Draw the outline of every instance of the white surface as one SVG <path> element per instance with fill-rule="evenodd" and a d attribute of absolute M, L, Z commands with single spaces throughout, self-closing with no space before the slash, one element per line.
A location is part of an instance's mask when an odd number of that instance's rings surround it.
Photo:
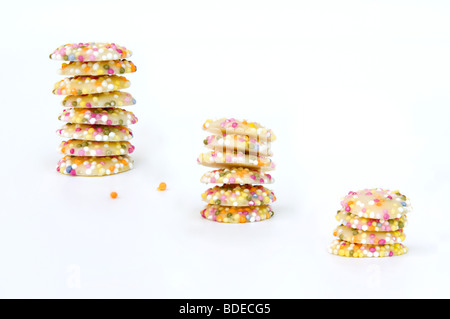
<path fill-rule="evenodd" d="M 0 23 L 1 87 L 3 100 L 1 133 L 3 145 L 0 176 L 0 297 L 27 297 L 252 298 L 379 298 L 450 297 L 448 203 L 450 191 L 449 146 L 450 3 L 441 1 L 205 1 L 81 1 L 77 2 L 49 1 L 10 2 Z M 54 167 L 60 156 L 56 150 L 61 140 L 55 135 L 62 98 L 51 94 L 59 64 L 47 57 L 61 43 L 109 40 L 130 48 L 139 72 L 129 75 L 137 105 L 131 108 L 141 121 L 134 127 L 136 170 L 109 178 L 73 178 L 57 174 Z M 243 225 L 224 225 L 203 220 L 199 213 L 204 205 L 199 196 L 207 188 L 198 181 L 207 168 L 195 164 L 205 134 L 200 127 L 205 119 L 225 116 L 259 121 L 275 131 L 276 182 L 272 187 L 279 200 L 273 205 L 276 215 L 269 221 Z M 406 256 L 384 259 L 346 259 L 330 255 L 327 251 L 336 222 L 334 218 L 341 197 L 349 191 L 369 187 L 398 189 L 410 197 L 415 209 L 405 230 L 410 251 Z M 162 180 L 168 184 L 167 192 L 155 191 Z M 112 190 L 120 195 L 115 201 L 108 197 Z"/>

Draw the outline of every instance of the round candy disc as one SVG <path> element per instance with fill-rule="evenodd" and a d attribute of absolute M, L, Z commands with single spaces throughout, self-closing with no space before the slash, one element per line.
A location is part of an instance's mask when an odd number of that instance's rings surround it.
<path fill-rule="evenodd" d="M 63 110 L 62 114 L 58 117 L 59 120 L 70 123 L 79 124 L 106 125 L 129 125 L 137 123 L 138 119 L 132 112 L 123 109 L 117 108 L 72 108 Z"/>
<path fill-rule="evenodd" d="M 271 170 L 275 169 L 275 165 L 270 158 L 249 154 L 245 154 L 241 152 L 221 152 L 211 151 L 213 152 L 203 153 L 198 157 L 198 163 L 205 166 L 214 167 L 226 168 L 235 167 L 246 167 L 255 169 L 259 169 L 264 171 Z"/>
<path fill-rule="evenodd" d="M 265 220 L 271 218 L 274 214 L 270 206 L 241 207 L 230 207 L 214 205 L 208 205 L 205 209 L 201 211 L 201 215 L 206 219 L 219 222 L 228 223 L 238 223 L 255 222 Z"/>
<path fill-rule="evenodd" d="M 78 176 L 106 176 L 121 173 L 129 170 L 133 168 L 133 161 L 130 156 L 125 155 L 123 156 L 91 157 L 84 156 L 80 157 L 76 156 L 66 156 L 57 163 L 57 171 L 65 175 Z"/>
<path fill-rule="evenodd" d="M 115 91 L 118 90 L 129 88 L 131 83 L 126 77 L 114 75 L 109 76 L 77 76 L 66 78 L 56 83 L 55 82 L 53 93 L 57 95 L 81 95 Z"/>
<path fill-rule="evenodd" d="M 124 126 L 112 126 L 98 125 L 82 124 L 78 124 L 66 123 L 61 129 L 57 130 L 57 134 L 62 137 L 72 139 L 84 140 L 89 141 L 127 141 L 133 138 L 133 134 L 131 130 Z"/>
<path fill-rule="evenodd" d="M 260 124 L 255 122 L 249 122 L 245 120 L 237 120 L 233 118 L 228 119 L 222 118 L 223 119 L 211 120 L 207 120 L 203 125 L 203 129 L 218 135 L 229 134 L 245 135 L 253 137 L 258 137 L 262 141 L 275 141 L 276 137 L 271 130 L 264 127 Z"/>
<path fill-rule="evenodd" d="M 209 204 L 215 204 L 215 205 L 240 207 L 245 206 L 255 206 L 268 205 L 276 201 L 276 197 L 272 191 L 260 185 L 225 185 L 221 186 L 216 186 L 205 191 L 201 196 L 203 200 Z"/>
<path fill-rule="evenodd" d="M 337 212 L 335 217 L 337 221 L 341 224 L 351 228 L 366 231 L 395 231 L 404 228 L 407 224 L 407 216 L 405 215 L 399 218 L 386 220 L 380 219 L 371 219 L 357 216 L 346 212 L 341 210 Z"/>
<path fill-rule="evenodd" d="M 136 72 L 137 68 L 131 61 L 125 60 L 111 60 L 109 61 L 104 61 L 94 62 L 88 61 L 82 62 L 78 61 L 74 61 L 67 63 L 63 63 L 60 70 L 57 72 L 61 75 L 69 76 L 88 75 L 92 76 L 109 75 L 131 73 Z"/>
<path fill-rule="evenodd" d="M 402 244 L 398 243 L 390 245 L 353 244 L 342 240 L 334 240 L 329 247 L 329 252 L 332 254 L 345 257 L 353 257 L 357 258 L 372 257 L 389 257 L 402 255 L 408 253 L 408 248 Z"/>
<path fill-rule="evenodd" d="M 237 167 L 235 168 L 225 168 L 217 170 L 210 171 L 205 173 L 201 178 L 201 182 L 207 184 L 211 183 L 216 184 L 270 184 L 274 183 L 274 180 L 270 174 L 264 173 L 257 170 L 241 167 Z"/>
<path fill-rule="evenodd" d="M 60 145 L 59 151 L 65 155 L 86 156 L 108 156 L 123 155 L 132 154 L 135 148 L 132 144 L 126 141 L 118 142 L 106 142 L 75 140 L 70 140 L 68 141 L 63 141 Z"/>
<path fill-rule="evenodd" d="M 222 151 L 220 152 L 228 151 L 232 152 L 237 151 L 253 154 L 265 156 L 272 156 L 273 154 L 270 148 L 270 142 L 264 141 L 260 141 L 255 137 L 251 137 L 243 135 L 227 134 L 229 135 L 216 135 L 208 136 L 204 141 L 205 146 L 216 151 Z"/>
<path fill-rule="evenodd" d="M 132 52 L 124 47 L 113 43 L 90 42 L 86 43 L 72 43 L 63 45 L 54 50 L 49 57 L 54 60 L 69 61 L 94 61 L 115 60 L 129 58 L 132 54 Z"/>
<path fill-rule="evenodd" d="M 375 189 L 366 189 L 355 192 L 349 192 L 349 194 L 342 199 L 341 203 L 342 207 L 345 211 L 358 216 L 361 217 L 376 219 L 392 219 L 399 218 L 411 211 L 411 207 L 409 199 L 404 195 L 397 191 L 392 191 L 379 188 Z"/>
<path fill-rule="evenodd" d="M 333 235 L 344 241 L 352 243 L 379 245 L 392 244 L 404 241 L 405 237 L 402 229 L 395 231 L 383 231 L 379 232 L 365 231 L 355 229 L 345 226 L 340 225 L 336 228 Z"/>
<path fill-rule="evenodd" d="M 136 104 L 136 100 L 135 100 L 130 93 L 119 91 L 113 91 L 104 93 L 81 95 L 70 95 L 65 97 L 62 102 L 62 105 L 69 108 L 103 108 L 120 107 L 132 105 Z"/>

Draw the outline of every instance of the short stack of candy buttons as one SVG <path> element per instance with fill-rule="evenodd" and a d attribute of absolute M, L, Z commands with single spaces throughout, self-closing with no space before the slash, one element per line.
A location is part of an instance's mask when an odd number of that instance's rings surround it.
<path fill-rule="evenodd" d="M 125 60 L 132 55 L 131 51 L 122 46 L 112 43 L 103 43 L 91 42 L 66 44 L 59 47 L 50 54 L 50 59 L 59 61 L 63 61 L 58 73 L 66 77 L 54 85 L 53 94 L 66 96 L 62 102 L 64 108 L 58 119 L 66 123 L 57 132 L 58 136 L 69 139 L 62 142 L 58 150 L 66 156 L 58 162 L 57 171 L 63 174 L 73 176 L 104 176 L 116 174 L 127 171 L 133 168 L 133 160 L 130 156 L 134 151 L 135 147 L 129 142 L 133 137 L 133 133 L 127 126 L 137 123 L 138 119 L 131 111 L 127 111 L 124 107 L 135 105 L 136 101 L 130 93 L 120 91 L 130 87 L 130 82 L 123 74 L 136 72 L 136 67 L 131 61 Z"/>
<path fill-rule="evenodd" d="M 402 255 L 408 253 L 408 248 L 402 244 L 406 237 L 403 230 L 407 223 L 407 214 L 411 212 L 412 208 L 409 199 L 398 191 L 392 191 L 385 189 L 378 188 L 376 189 L 366 189 L 355 192 L 350 192 L 342 199 L 341 203 L 342 209 L 337 212 L 336 219 L 340 224 L 334 231 L 333 235 L 338 238 L 332 242 L 329 248 L 330 253 L 341 256 L 350 257 L 386 257 Z"/>
<path fill-rule="evenodd" d="M 208 120 L 203 126 L 204 130 L 215 134 L 207 137 L 204 141 L 205 146 L 211 150 L 207 153 L 200 154 L 198 160 L 199 164 L 217 169 L 205 173 L 201 179 L 202 184 L 219 184 L 208 189 L 202 194 L 202 198 L 208 205 L 200 212 L 203 218 L 213 221 L 225 223 L 244 223 L 261 221 L 271 218 L 274 214 L 270 205 L 276 201 L 276 195 L 271 191 L 262 185 L 271 184 L 275 181 L 267 171 L 273 170 L 275 166 L 270 158 L 272 154 L 270 146 L 275 137 L 271 131 L 256 123 L 231 119 L 221 119 L 216 121 Z"/>

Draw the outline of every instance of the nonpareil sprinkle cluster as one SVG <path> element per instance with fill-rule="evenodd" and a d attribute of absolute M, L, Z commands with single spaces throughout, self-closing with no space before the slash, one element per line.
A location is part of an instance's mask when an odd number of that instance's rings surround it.
<path fill-rule="evenodd" d="M 408 252 L 408 248 L 402 244 L 406 237 L 403 230 L 407 223 L 407 214 L 412 211 L 410 200 L 398 191 L 392 191 L 385 189 L 378 188 L 376 189 L 366 189 L 355 192 L 350 192 L 341 200 L 341 209 L 337 211 L 336 219 L 340 225 L 334 230 L 333 234 L 336 238 L 331 244 L 329 248 L 330 253 L 341 256 L 350 257 L 388 257 L 401 255 Z"/>
<path fill-rule="evenodd" d="M 269 157 L 272 156 L 271 143 L 276 138 L 273 133 L 258 123 L 231 119 L 220 119 L 218 120 L 207 120 L 203 126 L 204 130 L 214 134 L 204 139 L 204 144 L 210 151 L 199 155 L 197 160 L 199 164 L 217 169 L 205 173 L 201 179 L 202 183 L 220 184 L 206 190 L 201 197 L 208 205 L 200 212 L 203 218 L 213 221 L 227 223 L 242 223 L 262 221 L 271 218 L 274 214 L 270 205 L 276 201 L 276 195 L 271 191 L 262 185 L 274 183 L 273 177 L 266 172 L 275 169 L 275 165 Z"/>
<path fill-rule="evenodd" d="M 63 174 L 73 176 L 107 176 L 131 170 L 134 164 L 133 160 L 130 156 L 134 151 L 135 147 L 129 142 L 133 137 L 133 133 L 127 126 L 138 123 L 138 118 L 131 112 L 122 108 L 135 105 L 136 101 L 131 94 L 120 90 L 127 89 L 131 83 L 123 74 L 136 72 L 136 67 L 133 62 L 126 60 L 132 55 L 131 51 L 122 46 L 112 43 L 88 42 L 90 43 L 74 43 L 62 45 L 53 51 L 49 56 L 51 60 L 64 61 L 57 73 L 67 77 L 55 83 L 53 90 L 54 95 L 65 95 L 62 104 L 64 108 L 58 118 L 65 123 L 63 127 L 56 131 L 58 135 L 67 139 L 60 144 L 59 151 L 66 156 L 57 163 L 57 171 Z"/>

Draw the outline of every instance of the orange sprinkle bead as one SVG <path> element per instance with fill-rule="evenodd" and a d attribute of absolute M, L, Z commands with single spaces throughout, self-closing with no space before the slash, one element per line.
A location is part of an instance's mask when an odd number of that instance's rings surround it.
<path fill-rule="evenodd" d="M 159 191 L 165 191 L 167 187 L 166 183 L 162 182 L 163 183 L 160 183 L 157 189 Z"/>
<path fill-rule="evenodd" d="M 110 196 L 112 199 L 116 199 L 118 196 L 117 192 L 111 192 Z"/>

